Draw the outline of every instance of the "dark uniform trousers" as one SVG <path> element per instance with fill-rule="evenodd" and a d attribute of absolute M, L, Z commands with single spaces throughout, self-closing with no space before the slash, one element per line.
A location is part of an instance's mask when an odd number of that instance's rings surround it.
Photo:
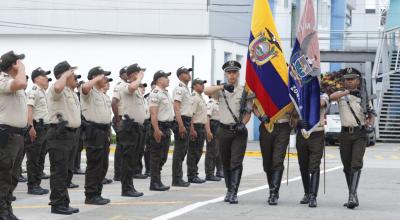
<path fill-rule="evenodd" d="M 310 173 L 320 172 L 320 167 L 321 159 L 323 155 L 324 143 L 325 136 L 324 131 L 315 131 L 311 133 L 310 138 L 305 139 L 301 132 L 298 132 L 296 138 L 296 146 L 298 157 L 298 162 L 299 164 L 305 193 L 309 193 L 310 177 Z"/>
<path fill-rule="evenodd" d="M 351 174 L 355 171 L 360 170 L 363 166 L 363 158 L 365 153 L 365 149 L 367 145 L 367 134 L 365 129 L 357 129 L 355 128 L 353 132 L 345 131 L 342 129 L 340 136 L 340 150 L 341 160 L 344 167 L 344 173 Z"/>
<path fill-rule="evenodd" d="M 18 152 L 23 149 L 24 143 L 24 137 L 20 134 L 9 133 L 6 131 L 0 131 L 0 141 L 3 143 L 0 143 L 0 216 L 6 216 L 12 212 L 11 201 L 12 194 L 14 189 L 17 184 L 17 179 L 19 171 L 19 166 L 15 166 L 16 161 Z"/>
<path fill-rule="evenodd" d="M 74 171 L 77 171 L 81 169 L 81 154 L 83 150 L 83 148 L 85 141 L 85 135 L 84 128 L 81 126 L 79 138 L 78 143 L 77 153 L 76 154 L 74 166 Z M 87 143 L 86 144 L 87 146 Z"/>
<path fill-rule="evenodd" d="M 187 160 L 187 175 L 190 179 L 191 178 L 198 176 L 198 166 L 197 166 L 201 158 L 203 151 L 204 144 L 205 138 L 205 133 L 204 124 L 197 123 L 193 125 L 195 130 L 197 134 L 197 138 L 195 139 L 190 138 L 188 151 Z"/>
<path fill-rule="evenodd" d="M 238 168 L 241 168 L 247 146 L 247 139 L 248 135 L 247 131 L 239 133 L 233 130 L 231 130 L 221 127 L 219 127 L 216 134 L 217 145 L 220 147 L 219 150 L 225 174 L 225 171 L 232 171 Z"/>
<path fill-rule="evenodd" d="M 51 191 L 50 196 L 50 205 L 53 206 L 61 206 L 59 205 L 69 206 L 70 201 L 67 186 L 70 181 L 70 175 L 69 177 L 71 163 L 70 161 L 75 159 L 75 154 L 71 153 L 73 149 L 77 146 L 78 133 L 78 129 L 64 128 L 60 128 L 56 125 L 51 125 L 47 134 L 46 141 L 48 147 L 50 163 L 50 187 Z"/>
<path fill-rule="evenodd" d="M 37 125 L 34 122 L 34 126 L 37 134 L 36 138 L 34 142 L 26 145 L 26 152 L 27 160 L 26 162 L 27 166 L 28 188 L 30 187 L 39 186 L 41 183 L 41 178 L 44 167 L 40 162 L 45 161 L 41 158 L 47 154 L 43 153 L 46 152 L 46 137 L 48 129 L 48 125 Z M 30 139 L 29 134 L 27 139 Z"/>
<path fill-rule="evenodd" d="M 260 143 L 261 151 L 263 159 L 263 168 L 266 173 L 270 173 L 272 171 L 284 171 L 284 162 L 286 150 L 289 143 L 290 137 L 291 128 L 289 123 L 276 123 L 272 132 L 268 132 L 263 123 L 259 126 L 260 134 Z"/>
<path fill-rule="evenodd" d="M 69 184 L 72 182 L 73 174 L 74 176 L 75 164 L 76 156 L 78 151 L 79 145 L 80 140 L 79 142 L 81 132 L 81 128 L 77 128 L 79 129 L 76 129 L 74 143 L 72 148 L 70 152 L 68 168 L 68 173 L 67 184 Z"/>
<path fill-rule="evenodd" d="M 87 198 L 91 198 L 95 196 L 100 196 L 102 192 L 103 186 L 102 182 L 106 175 L 108 168 L 108 158 L 110 142 L 110 129 L 109 125 L 105 125 L 96 126 L 87 125 L 91 127 L 91 128 L 86 127 L 87 147 L 86 152 L 87 162 L 85 177 L 85 195 Z"/>
<path fill-rule="evenodd" d="M 134 172 L 134 174 L 141 174 L 143 169 L 143 163 L 142 161 L 144 157 L 145 162 L 146 170 L 148 170 L 146 164 L 148 158 L 146 158 L 146 152 L 150 153 L 149 152 L 147 148 L 146 150 L 146 144 L 148 137 L 148 132 L 150 120 L 146 119 L 143 125 L 144 125 L 144 127 L 143 138 L 142 138 L 140 143 L 138 159 L 136 169 Z"/>
<path fill-rule="evenodd" d="M 157 143 L 154 137 L 154 131 L 153 127 L 151 127 L 150 138 L 150 165 L 151 181 L 154 182 L 159 183 L 161 180 L 161 172 L 163 165 L 167 162 L 169 148 L 171 141 L 171 132 L 169 122 L 159 122 L 159 127 L 163 134 L 164 134 L 161 138 L 161 139 L 160 143 Z"/>
<path fill-rule="evenodd" d="M 150 118 L 147 125 L 145 125 L 146 130 L 145 137 L 145 146 L 144 157 L 145 167 L 146 173 L 150 173 L 150 139 L 152 135 L 151 133 Z"/>
<path fill-rule="evenodd" d="M 116 127 L 115 120 L 115 116 L 112 121 L 112 125 L 114 130 L 116 134 L 116 146 L 114 154 L 114 179 L 120 179 L 121 177 L 121 157 L 122 147 L 120 143 L 120 134 L 119 136 L 120 131 L 119 131 L 120 129 Z M 123 118 L 121 116 L 117 116 L 121 119 Z"/>
<path fill-rule="evenodd" d="M 219 125 L 219 121 L 214 120 L 210 120 L 210 129 L 213 136 L 213 139 L 209 142 L 207 141 L 206 145 L 205 166 L 205 170 L 206 176 L 210 176 L 215 174 L 215 168 L 217 168 L 217 172 L 220 168 L 220 162 L 221 164 L 219 153 L 219 148 L 217 144 L 216 143 L 216 133 L 218 129 Z"/>
<path fill-rule="evenodd" d="M 183 175 L 182 164 L 188 151 L 189 146 L 189 142 L 190 136 L 189 137 L 191 119 L 190 117 L 182 116 L 183 123 L 186 129 L 186 135 L 182 138 L 179 134 L 179 129 L 177 123 L 175 123 L 174 130 L 174 139 L 175 143 L 173 155 L 172 170 L 172 175 L 174 179 L 181 179 Z"/>
<path fill-rule="evenodd" d="M 133 174 L 136 169 L 137 164 L 140 145 L 144 136 L 143 126 L 133 122 L 135 124 L 129 128 L 123 128 L 119 133 L 119 139 L 121 146 L 121 176 L 122 192 L 128 192 L 134 190 L 133 181 Z"/>

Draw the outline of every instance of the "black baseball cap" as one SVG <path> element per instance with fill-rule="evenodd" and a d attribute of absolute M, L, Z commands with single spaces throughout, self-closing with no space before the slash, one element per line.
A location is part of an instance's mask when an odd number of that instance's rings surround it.
<path fill-rule="evenodd" d="M 167 73 L 162 70 L 160 70 L 156 72 L 153 77 L 153 81 L 156 82 L 159 78 L 166 77 L 166 78 L 170 76 L 171 74 L 171 72 L 169 72 Z"/>
<path fill-rule="evenodd" d="M 186 73 L 188 74 L 192 71 L 194 70 L 191 68 L 187 68 L 183 66 L 179 68 L 178 68 L 176 73 L 178 78 L 181 74 Z"/>
<path fill-rule="evenodd" d="M 101 68 L 100 66 L 95 66 L 97 67 L 94 67 L 89 71 L 88 76 L 88 80 L 90 80 L 94 78 L 96 76 L 101 75 L 108 76 L 112 73 L 110 71 L 106 71 Z"/>
<path fill-rule="evenodd" d="M 227 61 L 224 65 L 223 63 L 222 69 L 226 72 L 233 71 L 239 71 L 241 68 L 241 64 L 238 62 L 234 60 L 229 60 L 231 61 Z"/>
<path fill-rule="evenodd" d="M 127 75 L 131 75 L 130 74 L 142 71 L 146 71 L 146 68 L 142 68 L 136 63 L 134 64 L 133 64 L 129 66 L 128 66 L 126 71 Z"/>
<path fill-rule="evenodd" d="M 127 66 L 125 66 L 119 70 L 121 71 L 119 72 L 120 76 L 125 73 L 127 73 Z"/>
<path fill-rule="evenodd" d="M 77 67 L 72 67 L 67 61 L 63 61 L 59 63 L 58 63 L 54 68 L 53 72 L 56 78 L 62 74 L 63 73 L 69 70 L 73 69 L 77 69 Z"/>
<path fill-rule="evenodd" d="M 202 85 L 208 82 L 205 80 L 199 79 L 201 78 L 197 78 L 193 80 L 192 85 L 193 86 L 197 84 L 201 84 Z"/>
<path fill-rule="evenodd" d="M 41 68 L 41 67 L 36 68 L 38 69 L 33 70 L 32 75 L 31 73 L 31 77 L 32 83 L 36 77 L 41 76 L 46 76 L 50 74 L 52 72 L 50 71 L 46 71 Z"/>
<path fill-rule="evenodd" d="M 14 51 L 10 51 L 4 54 L 0 57 L 0 69 L 3 71 L 5 71 L 9 69 L 12 65 L 16 63 L 17 60 L 21 60 L 25 58 L 25 55 L 23 54 L 19 54 L 19 55 L 14 53 Z"/>
<path fill-rule="evenodd" d="M 357 69 L 350 67 L 348 68 L 346 68 L 342 70 L 342 72 L 344 79 L 348 79 L 359 78 L 361 77 L 361 71 L 360 73 Z"/>

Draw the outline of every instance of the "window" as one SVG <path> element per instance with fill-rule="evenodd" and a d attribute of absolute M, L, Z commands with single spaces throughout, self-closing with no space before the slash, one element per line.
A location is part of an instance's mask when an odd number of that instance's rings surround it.
<path fill-rule="evenodd" d="M 232 60 L 232 53 L 228 52 L 224 52 L 224 63 L 230 60 Z"/>
<path fill-rule="evenodd" d="M 350 7 L 346 7 L 346 14 L 345 23 L 348 27 L 352 25 L 352 9 Z"/>

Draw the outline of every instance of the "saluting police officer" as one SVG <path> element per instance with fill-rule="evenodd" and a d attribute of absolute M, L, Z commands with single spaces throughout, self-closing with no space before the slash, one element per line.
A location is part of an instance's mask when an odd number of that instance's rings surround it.
<path fill-rule="evenodd" d="M 329 96 L 326 94 L 320 94 L 320 121 L 317 127 L 313 130 L 311 134 L 304 133 L 301 129 L 309 129 L 308 125 L 304 123 L 299 122 L 297 126 L 296 145 L 300 170 L 305 196 L 301 199 L 300 204 L 307 204 L 311 207 L 317 207 L 317 202 L 316 198 L 318 193 L 320 174 L 320 167 L 321 159 L 323 155 L 323 150 L 325 146 L 324 119 L 326 111 L 329 105 Z"/>
<path fill-rule="evenodd" d="M 101 196 L 103 185 L 103 180 L 106 174 L 108 166 L 104 167 L 103 165 L 108 163 L 108 159 L 103 156 L 109 147 L 109 143 L 111 118 L 111 108 L 108 97 L 102 90 L 107 86 L 108 79 L 105 77 L 112 73 L 104 70 L 98 66 L 91 69 L 88 74 L 88 81 L 81 86 L 80 95 L 82 114 L 85 120 L 85 134 L 87 146 L 86 149 L 87 164 L 85 178 L 85 204 L 100 205 L 108 204 L 110 200 L 106 199 Z"/>
<path fill-rule="evenodd" d="M 116 147 L 114 155 L 114 175 L 113 180 L 116 181 L 120 181 L 121 179 L 121 157 L 122 147 L 119 140 L 119 136 L 120 124 L 122 117 L 122 106 L 120 90 L 123 83 L 127 82 L 127 77 L 126 73 L 127 67 L 122 67 L 119 73 L 120 79 L 120 80 L 116 85 L 114 88 L 113 92 L 112 103 L 112 109 L 114 117 L 113 118 L 113 126 L 114 130 L 116 133 Z"/>
<path fill-rule="evenodd" d="M 207 141 L 206 146 L 205 164 L 205 168 L 206 180 L 211 181 L 220 181 L 223 176 L 222 166 L 219 154 L 219 148 L 216 142 L 215 136 L 220 123 L 219 120 L 220 117 L 219 112 L 219 107 L 218 96 L 214 95 L 214 96 L 210 97 L 209 101 L 207 104 L 207 110 L 206 133 L 207 136 L 206 141 Z M 216 169 L 216 174 L 215 172 Z"/>
<path fill-rule="evenodd" d="M 27 79 L 25 73 L 25 65 L 20 61 L 26 57 L 22 54 L 18 55 L 11 51 L 4 54 L 0 57 L 0 136 L 0 219 L 5 220 L 18 219 L 13 213 L 11 204 L 12 202 L 12 195 L 15 185 L 16 187 L 19 166 L 15 166 L 15 163 L 18 151 L 24 147 L 24 133 L 26 133 L 27 119 L 27 106 L 26 97 L 24 91 L 27 85 Z"/>
<path fill-rule="evenodd" d="M 290 117 L 290 111 L 288 110 L 281 115 L 276 121 L 273 125 L 272 130 L 267 129 L 266 125 L 270 122 L 268 116 L 264 115 L 261 115 L 259 110 L 256 107 L 254 110 L 255 115 L 259 118 L 261 122 L 259 127 L 260 133 L 260 145 L 263 161 L 263 169 L 266 174 L 269 187 L 269 196 L 267 202 L 270 205 L 277 205 L 278 203 L 280 186 L 284 169 L 284 163 L 286 151 L 290 138 L 290 133 L 292 129 L 289 123 Z"/>
<path fill-rule="evenodd" d="M 362 96 L 362 93 L 366 90 L 362 86 L 362 77 L 360 72 L 354 68 L 349 68 L 341 70 L 344 77 L 346 90 L 336 92 L 330 95 L 330 99 L 333 101 L 337 101 L 339 106 L 339 112 L 342 126 L 339 141 L 340 139 L 340 154 L 349 191 L 349 195 L 348 202 L 344 204 L 348 208 L 352 209 L 359 206 L 357 191 L 359 181 L 362 167 L 363 167 L 363 160 L 365 149 L 367 146 L 367 132 L 366 128 L 373 125 L 374 117 L 375 113 L 369 104 L 362 106 L 363 100 L 367 103 L 369 102 L 368 97 Z"/>
<path fill-rule="evenodd" d="M 27 144 L 26 149 L 27 160 L 28 194 L 41 195 L 46 194 L 50 191 L 40 187 L 43 170 L 44 166 L 40 163 L 44 161 L 45 153 L 47 151 L 45 143 L 46 139 L 46 135 L 49 127 L 49 120 L 46 91 L 48 88 L 50 79 L 47 77 L 52 71 L 45 71 L 39 67 L 32 72 L 31 77 L 32 82 L 35 84 L 29 92 L 27 96 L 28 112 L 28 124 L 32 126 L 29 132 L 30 144 Z"/>
<path fill-rule="evenodd" d="M 239 81 L 239 71 L 241 67 L 240 63 L 236 61 L 228 61 L 222 66 L 227 80 L 227 84 L 213 86 L 207 87 L 204 91 L 206 95 L 211 96 L 215 94 L 218 94 L 220 106 L 220 125 L 216 134 L 217 142 L 220 147 L 220 153 L 223 165 L 225 177 L 225 182 L 227 189 L 227 193 L 224 201 L 233 204 L 238 203 L 237 193 L 239 188 L 243 167 L 243 160 L 247 145 L 248 132 L 245 125 L 250 120 L 253 103 L 251 96 L 245 89 L 244 86 L 238 85 Z"/>
<path fill-rule="evenodd" d="M 78 213 L 80 209 L 69 207 L 70 201 L 67 186 L 69 179 L 69 166 L 71 161 L 75 155 L 71 153 L 77 142 L 77 131 L 81 124 L 81 110 L 79 100 L 74 90 L 77 86 L 77 77 L 73 71 L 77 68 L 71 66 L 66 60 L 55 65 L 53 72 L 57 81 L 49 88 L 48 95 L 48 104 L 50 128 L 49 128 L 46 141 L 49 152 L 51 176 L 50 179 L 50 187 L 51 191 L 50 196 L 51 213 L 69 215 L 74 213 Z"/>
<path fill-rule="evenodd" d="M 140 67 L 138 64 L 133 64 L 127 67 L 127 72 L 128 82 L 123 82 L 120 88 L 122 107 L 122 111 L 121 113 L 122 117 L 120 134 L 119 138 L 122 148 L 121 178 L 122 190 L 122 196 L 133 197 L 138 197 L 143 196 L 143 193 L 136 191 L 136 190 L 133 184 L 133 174 L 137 166 L 140 146 L 141 141 L 144 137 L 143 129 L 144 130 L 143 124 L 146 116 L 146 111 L 144 103 L 144 98 L 139 89 L 139 87 L 144 76 L 145 69 Z"/>
<path fill-rule="evenodd" d="M 202 96 L 204 89 L 204 84 L 208 81 L 197 78 L 193 80 L 192 85 L 194 91 L 192 95 L 192 109 L 193 115 L 191 123 L 190 132 L 190 138 L 188 151 L 187 162 L 187 171 L 188 181 L 191 183 L 196 183 L 200 184 L 206 182 L 205 180 L 198 177 L 198 163 L 202 155 L 205 138 L 205 126 L 207 119 L 207 107 L 206 102 Z"/>
<path fill-rule="evenodd" d="M 150 190 L 159 191 L 166 191 L 170 189 L 170 187 L 164 185 L 161 181 L 161 171 L 163 166 L 167 160 L 169 148 L 171 140 L 171 130 L 174 117 L 174 111 L 171 97 L 166 89 L 169 85 L 169 77 L 171 73 L 167 73 L 159 69 L 154 75 L 153 80 L 155 82 L 156 86 L 149 95 L 149 104 L 151 119 L 150 154 L 150 170 L 151 175 Z"/>
<path fill-rule="evenodd" d="M 173 98 L 174 102 L 173 104 L 175 115 L 176 123 L 174 126 L 174 139 L 175 143 L 173 156 L 172 171 L 172 175 L 173 179 L 172 184 L 173 186 L 182 187 L 187 187 L 191 184 L 183 180 L 182 164 L 184 160 L 188 150 L 189 144 L 189 136 L 191 120 L 193 113 L 191 108 L 192 104 L 192 100 L 190 92 L 188 85 L 191 79 L 190 73 L 193 69 L 191 68 L 180 67 L 177 71 L 177 76 L 180 81 L 178 85 L 173 92 Z"/>

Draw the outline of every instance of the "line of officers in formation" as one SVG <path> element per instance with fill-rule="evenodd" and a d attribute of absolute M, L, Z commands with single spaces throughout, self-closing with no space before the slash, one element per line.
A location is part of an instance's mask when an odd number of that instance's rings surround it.
<path fill-rule="evenodd" d="M 48 151 L 50 162 L 50 204 L 52 213 L 68 215 L 78 213 L 79 209 L 71 207 L 68 191 L 72 179 L 74 151 L 83 133 L 86 149 L 85 204 L 102 205 L 108 204 L 110 200 L 102 197 L 102 189 L 107 170 L 112 125 L 117 135 L 117 144 L 115 156 L 115 180 L 121 181 L 121 196 L 139 197 L 144 195 L 135 189 L 132 179 L 151 177 L 150 190 L 167 191 L 170 187 L 163 184 L 160 173 L 166 162 L 173 131 L 175 143 L 172 166 L 172 187 L 189 187 L 191 183 L 200 184 L 206 181 L 219 181 L 224 178 L 227 191 L 224 201 L 233 204 L 238 203 L 237 195 L 243 169 L 243 160 L 247 144 L 248 132 L 246 126 L 253 112 L 262 122 L 260 126 L 260 146 L 269 189 L 268 205 L 277 205 L 284 167 L 284 160 L 291 130 L 298 130 L 296 145 L 305 195 L 299 203 L 315 207 L 319 184 L 320 166 L 324 145 L 324 131 L 323 122 L 325 111 L 331 101 L 338 101 L 342 125 L 340 140 L 340 152 L 349 193 L 348 202 L 344 205 L 351 209 L 359 205 L 357 191 L 367 139 L 366 128 L 373 123 L 373 111 L 364 114 L 359 96 L 360 72 L 352 68 L 346 70 L 345 77 L 346 90 L 327 95 L 321 94 L 321 122 L 311 135 L 303 135 L 300 129 L 308 127 L 306 123 L 301 121 L 293 110 L 285 111 L 271 128 L 269 119 L 254 103 L 255 95 L 238 84 L 241 65 L 235 61 L 228 61 L 223 66 L 226 82 L 204 88 L 206 81 L 198 78 L 191 80 L 190 68 L 180 67 L 176 73 L 180 83 L 174 88 L 172 98 L 168 91 L 170 72 L 158 71 L 154 74 L 151 93 L 144 95 L 146 84 L 142 82 L 145 70 L 136 63 L 120 70 L 120 80 L 114 89 L 112 100 L 107 95 L 111 72 L 95 67 L 88 72 L 88 82 L 78 83 L 80 76 L 75 74 L 76 68 L 65 61 L 58 63 L 52 71 L 57 81 L 48 88 L 50 72 L 37 68 L 32 72 L 31 79 L 35 84 L 26 95 L 27 79 L 22 61 L 25 56 L 11 51 L 0 57 L 0 219 L 18 219 L 12 212 L 13 191 L 16 187 L 24 146 L 27 154 L 28 193 L 43 195 L 49 191 L 40 187 L 45 155 Z M 205 180 L 199 177 L 198 166 L 206 140 Z M 187 182 L 183 177 L 182 164 L 187 154 Z M 146 172 L 142 174 L 142 160 L 144 156 Z M 203 97 L 203 93 L 211 98 L 207 104 Z M 190 92 L 188 85 L 191 81 L 194 93 Z"/>

